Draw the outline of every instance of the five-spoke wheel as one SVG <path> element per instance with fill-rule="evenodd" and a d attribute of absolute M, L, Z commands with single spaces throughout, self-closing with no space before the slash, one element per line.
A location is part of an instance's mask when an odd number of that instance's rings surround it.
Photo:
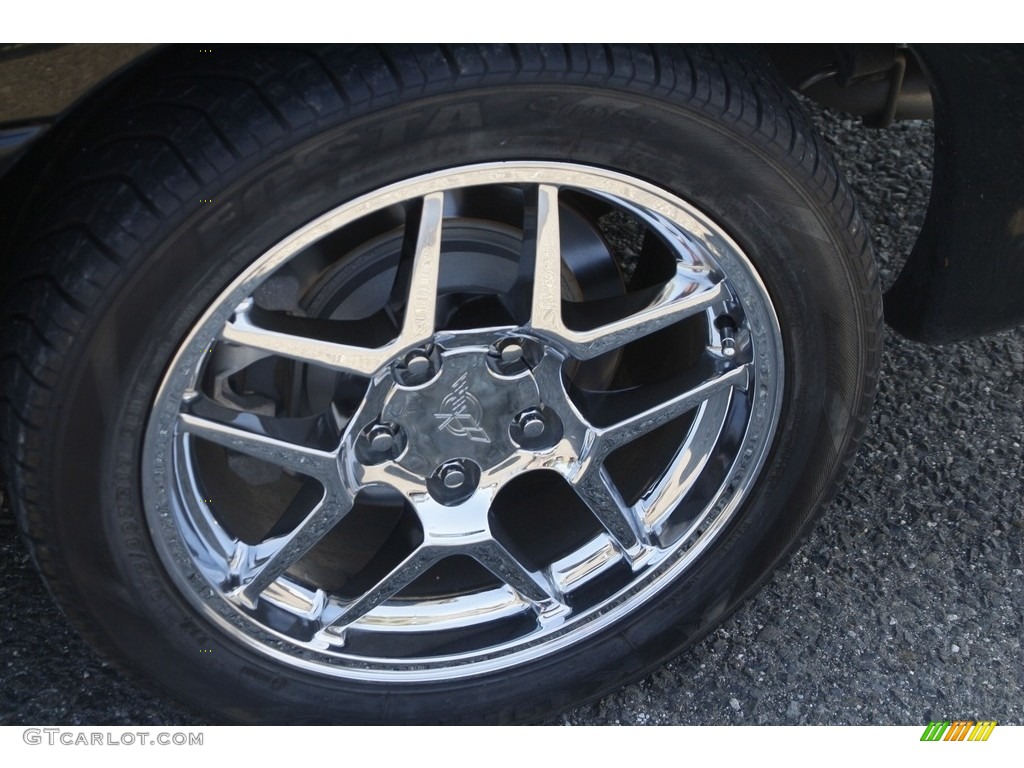
<path fill-rule="evenodd" d="M 146 444 L 146 509 L 169 567 L 192 600 L 215 613 L 227 630 L 273 648 L 292 645 L 291 662 L 327 666 L 333 674 L 457 675 L 551 650 L 649 599 L 663 581 L 675 578 L 726 522 L 753 483 L 772 438 L 781 398 L 783 346 L 771 302 L 750 262 L 722 229 L 683 200 L 640 181 L 598 169 L 555 162 L 468 166 L 405 181 L 343 205 L 274 246 L 221 294 L 183 343 L 161 388 Z"/>

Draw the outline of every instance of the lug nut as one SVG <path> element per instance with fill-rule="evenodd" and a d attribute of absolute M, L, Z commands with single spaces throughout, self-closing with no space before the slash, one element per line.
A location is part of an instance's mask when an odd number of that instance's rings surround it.
<path fill-rule="evenodd" d="M 542 413 L 537 409 L 531 408 L 519 414 L 515 420 L 516 425 L 522 430 L 522 434 L 528 438 L 536 438 L 541 436 L 545 430 L 545 424 Z"/>
<path fill-rule="evenodd" d="M 458 467 L 454 466 L 441 469 L 440 476 L 443 484 L 446 488 L 454 490 L 462 486 L 466 479 L 464 471 Z"/>
<path fill-rule="evenodd" d="M 413 350 L 395 364 L 393 372 L 398 383 L 404 386 L 412 387 L 426 383 L 434 376 L 441 359 L 435 354 L 435 350 L 429 348 Z"/>
<path fill-rule="evenodd" d="M 512 337 L 504 337 L 496 341 L 491 347 L 488 354 L 488 364 L 492 371 L 503 376 L 517 376 L 529 370 L 540 356 L 534 342 L 528 338 Z"/>
<path fill-rule="evenodd" d="M 408 358 L 405 365 L 408 374 L 414 378 L 419 379 L 425 379 L 429 373 L 431 365 L 430 360 L 427 356 L 420 353 L 415 353 Z"/>
<path fill-rule="evenodd" d="M 377 465 L 395 459 L 404 451 L 406 439 L 405 435 L 397 424 L 379 421 L 365 428 L 356 442 L 355 448 L 357 459 L 368 466 Z"/>
<path fill-rule="evenodd" d="M 456 506 L 465 502 L 475 493 L 481 476 L 480 467 L 470 459 L 451 459 L 441 464 L 427 479 L 427 487 L 430 494 L 436 501 L 446 506 Z"/>
<path fill-rule="evenodd" d="M 382 453 L 386 453 L 394 448 L 396 443 L 396 430 L 392 425 L 378 424 L 370 428 L 367 436 L 370 447 L 375 451 Z"/>
<path fill-rule="evenodd" d="M 543 406 L 534 406 L 526 409 L 517 414 L 511 421 L 508 431 L 509 436 L 515 445 L 529 451 L 545 450 L 557 444 L 562 438 L 564 433 L 562 423 L 555 412 Z"/>
<path fill-rule="evenodd" d="M 500 349 L 500 358 L 503 363 L 508 364 L 512 364 L 517 362 L 523 357 L 524 351 L 522 346 L 515 342 L 509 342 Z"/>

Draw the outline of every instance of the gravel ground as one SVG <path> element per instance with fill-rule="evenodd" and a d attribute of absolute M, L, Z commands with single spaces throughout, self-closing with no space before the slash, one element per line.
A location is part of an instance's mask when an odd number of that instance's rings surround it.
<path fill-rule="evenodd" d="M 929 349 L 888 334 L 879 399 L 854 468 L 808 541 L 760 594 L 704 641 L 641 682 L 553 721 L 577 724 L 918 724 L 931 719 L 996 719 L 1000 724 L 1024 723 L 1024 564 L 1022 560 L 1024 477 L 1024 328 L 968 343 Z M 29 561 L 5 503 L 0 520 L 0 724 L 200 724 L 204 721 L 140 690 L 95 658 L 59 616 Z M 839 116 L 815 115 L 856 190 L 888 285 L 913 242 L 927 203 L 930 180 L 931 125 L 911 122 L 877 134 Z"/>

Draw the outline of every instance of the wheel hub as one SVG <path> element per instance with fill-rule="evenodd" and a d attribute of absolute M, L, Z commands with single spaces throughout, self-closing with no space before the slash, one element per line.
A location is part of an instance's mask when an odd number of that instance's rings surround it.
<path fill-rule="evenodd" d="M 496 336 L 491 339 L 475 336 L 446 339 L 444 348 L 437 344 L 432 351 L 438 365 L 431 378 L 422 384 L 408 385 L 391 376 L 376 386 L 387 388 L 381 421 L 398 425 L 410 437 L 405 451 L 394 462 L 422 479 L 429 477 L 445 464 L 460 459 L 471 460 L 485 473 L 508 459 L 521 448 L 512 438 L 513 415 L 541 407 L 542 395 L 530 368 L 526 364 L 510 374 L 503 373 L 501 353 L 494 352 L 505 338 Z M 443 484 L 449 488 L 465 486 L 448 475 Z M 521 350 L 521 342 L 505 342 L 509 346 Z M 518 363 L 522 354 L 510 363 Z M 538 428 L 531 422 L 532 432 Z"/>

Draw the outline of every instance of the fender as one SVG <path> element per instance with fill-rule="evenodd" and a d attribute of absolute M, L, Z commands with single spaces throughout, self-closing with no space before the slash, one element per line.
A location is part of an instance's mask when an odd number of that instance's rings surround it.
<path fill-rule="evenodd" d="M 1024 321 L 1024 47 L 997 45 L 935 45 L 913 46 L 931 87 L 935 114 L 935 165 L 930 203 L 918 241 L 892 288 L 885 295 L 885 319 L 895 330 L 913 340 L 934 343 L 958 341 L 1013 327 Z"/>

